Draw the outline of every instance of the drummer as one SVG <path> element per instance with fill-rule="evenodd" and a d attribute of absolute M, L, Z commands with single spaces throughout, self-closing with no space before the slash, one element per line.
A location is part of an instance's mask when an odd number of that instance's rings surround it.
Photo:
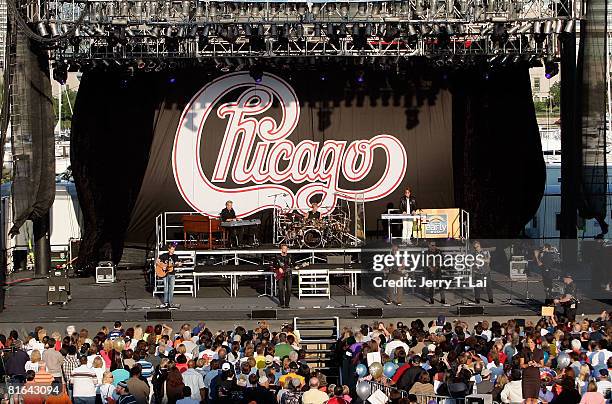
<path fill-rule="evenodd" d="M 319 207 L 319 204 L 315 202 L 311 204 L 311 210 L 306 213 L 304 213 L 304 218 L 305 222 L 316 222 L 320 221 L 321 217 L 321 213 L 318 211 Z"/>

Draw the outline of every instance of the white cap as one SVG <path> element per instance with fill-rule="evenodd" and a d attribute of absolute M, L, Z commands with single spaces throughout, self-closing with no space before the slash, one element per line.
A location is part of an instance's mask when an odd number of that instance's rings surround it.
<path fill-rule="evenodd" d="M 231 367 L 230 363 L 227 362 L 223 363 L 223 364 L 221 368 L 224 371 L 228 371 L 232 368 Z"/>

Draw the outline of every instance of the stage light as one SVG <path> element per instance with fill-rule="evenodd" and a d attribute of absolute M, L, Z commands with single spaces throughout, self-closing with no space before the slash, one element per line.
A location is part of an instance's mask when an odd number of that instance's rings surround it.
<path fill-rule="evenodd" d="M 45 24 L 43 21 L 39 21 L 37 24 L 37 30 L 40 36 L 44 37 L 48 37 L 49 35 Z"/>
<path fill-rule="evenodd" d="M 67 66 L 64 62 L 58 61 L 55 65 L 53 69 L 53 77 L 59 84 L 63 85 L 66 83 L 67 79 Z"/>
<path fill-rule="evenodd" d="M 548 80 L 555 76 L 559 73 L 559 67 L 557 63 L 552 61 L 547 61 L 545 64 L 545 76 Z"/>
<path fill-rule="evenodd" d="M 557 20 L 555 23 L 554 28 L 554 32 L 557 34 L 561 34 L 559 33 L 563 32 L 563 20 Z"/>
<path fill-rule="evenodd" d="M 522 34 L 524 34 L 531 30 L 531 29 L 533 26 L 533 24 L 531 23 L 527 23 L 523 25 L 517 30 L 517 33 Z"/>
<path fill-rule="evenodd" d="M 258 65 L 254 65 L 249 68 L 249 73 L 256 83 L 260 83 L 262 81 L 263 73 L 263 69 Z"/>
<path fill-rule="evenodd" d="M 574 31 L 574 27 L 575 21 L 573 20 L 568 20 L 567 24 L 565 26 L 564 32 L 567 33 L 571 33 Z"/>
<path fill-rule="evenodd" d="M 49 28 L 51 36 L 52 37 L 60 36 L 59 35 L 59 33 L 56 22 L 54 20 L 50 20 L 52 21 L 49 21 Z"/>
<path fill-rule="evenodd" d="M 175 84 L 176 82 L 176 77 L 172 76 L 169 76 L 168 81 L 169 84 Z"/>
<path fill-rule="evenodd" d="M 138 69 L 144 69 L 146 65 L 145 63 L 142 59 L 138 59 L 136 63 Z"/>
<path fill-rule="evenodd" d="M 552 33 L 552 23 L 554 23 L 550 20 L 546 20 L 544 24 L 544 28 L 543 33 L 547 35 Z"/>

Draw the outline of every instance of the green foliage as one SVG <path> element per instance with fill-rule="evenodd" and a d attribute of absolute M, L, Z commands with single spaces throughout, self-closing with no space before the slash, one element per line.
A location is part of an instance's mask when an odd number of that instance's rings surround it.
<path fill-rule="evenodd" d="M 534 105 L 536 113 L 542 113 L 547 111 L 548 105 L 548 101 L 546 100 L 542 101 L 534 101 Z"/>
<path fill-rule="evenodd" d="M 550 88 L 550 98 L 552 103 L 553 109 L 556 108 L 560 107 L 561 98 L 560 87 L 560 82 L 555 82 Z"/>
<path fill-rule="evenodd" d="M 62 94 L 62 106 L 61 111 L 62 127 L 69 127 L 72 117 L 72 113 L 70 107 L 71 104 L 74 109 L 74 103 L 76 99 L 77 92 L 67 88 Z M 53 101 L 53 105 L 55 117 L 56 122 L 60 118 L 58 108 L 59 103 L 59 99 L 54 96 Z M 70 105 L 68 102 L 69 99 Z"/>

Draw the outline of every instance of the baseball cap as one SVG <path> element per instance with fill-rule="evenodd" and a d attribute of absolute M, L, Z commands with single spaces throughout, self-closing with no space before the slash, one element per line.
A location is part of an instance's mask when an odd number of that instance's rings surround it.
<path fill-rule="evenodd" d="M 264 384 L 269 382 L 268 378 L 266 376 L 262 376 L 258 379 L 258 383 L 260 384 Z"/>
<path fill-rule="evenodd" d="M 481 376 L 486 377 L 490 375 L 491 373 L 491 371 L 489 369 L 485 368 L 481 370 Z"/>
<path fill-rule="evenodd" d="M 117 385 L 117 387 L 122 387 L 120 388 L 128 389 L 128 386 L 126 382 L 124 381 L 120 381 Z"/>
<path fill-rule="evenodd" d="M 272 364 L 274 361 L 274 357 L 271 355 L 267 355 L 265 358 L 265 362 L 268 366 Z"/>
<path fill-rule="evenodd" d="M 222 371 L 229 371 L 231 368 L 231 366 L 229 362 L 225 362 L 224 364 L 223 362 L 222 368 L 221 366 Z"/>
<path fill-rule="evenodd" d="M 289 369 L 299 369 L 299 367 L 297 363 L 292 361 L 289 365 Z"/>

